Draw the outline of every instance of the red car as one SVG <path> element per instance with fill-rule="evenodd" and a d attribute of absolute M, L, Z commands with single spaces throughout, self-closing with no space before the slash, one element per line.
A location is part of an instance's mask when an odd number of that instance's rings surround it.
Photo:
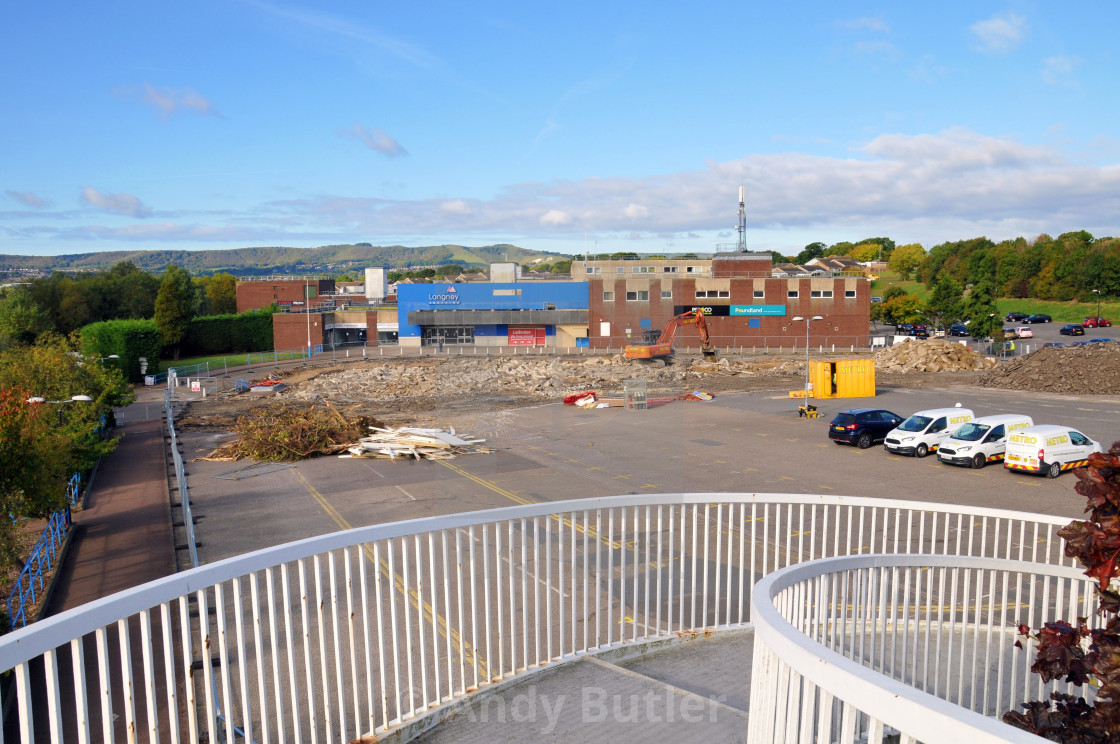
<path fill-rule="evenodd" d="M 1088 327 L 1100 328 L 1103 327 L 1111 327 L 1111 322 L 1105 318 L 1097 316 L 1085 318 L 1081 325 Z"/>

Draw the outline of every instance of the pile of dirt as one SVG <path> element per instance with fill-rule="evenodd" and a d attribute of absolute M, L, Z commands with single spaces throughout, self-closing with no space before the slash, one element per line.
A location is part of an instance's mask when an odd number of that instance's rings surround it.
<path fill-rule="evenodd" d="M 985 370 L 996 366 L 997 362 L 981 355 L 971 348 L 963 344 L 938 338 L 931 339 L 917 339 L 897 344 L 875 353 L 876 370 L 884 372 L 905 374 L 916 372 L 967 372 Z"/>
<path fill-rule="evenodd" d="M 1074 347 L 1047 347 L 1016 359 L 983 375 L 977 384 L 986 387 L 1079 395 L 1089 394 L 1120 395 L 1120 344 L 1105 343 Z"/>

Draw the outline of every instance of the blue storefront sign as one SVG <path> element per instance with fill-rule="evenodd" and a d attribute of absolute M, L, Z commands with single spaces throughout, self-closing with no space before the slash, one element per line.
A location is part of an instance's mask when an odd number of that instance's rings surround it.
<path fill-rule="evenodd" d="M 787 306 L 783 305 L 731 305 L 731 316 L 785 316 L 787 313 Z"/>

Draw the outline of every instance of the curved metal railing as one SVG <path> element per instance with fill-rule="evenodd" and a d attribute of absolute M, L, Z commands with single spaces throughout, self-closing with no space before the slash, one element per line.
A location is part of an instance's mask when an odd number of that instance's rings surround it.
<path fill-rule="evenodd" d="M 316 537 L 198 567 L 86 605 L 0 638 L 0 672 L 11 670 L 17 705 L 6 720 L 5 740 L 35 741 L 37 732 L 61 741 L 113 741 L 150 732 L 161 741 L 260 741 L 349 741 L 371 734 L 381 738 L 489 687 L 517 679 L 528 672 L 613 647 L 673 638 L 691 631 L 743 626 L 753 620 L 749 598 L 756 582 L 774 571 L 820 558 L 877 553 L 949 554 L 1069 566 L 1056 531 L 1069 520 L 1033 514 L 928 503 L 812 495 L 707 493 L 621 496 L 528 505 L 378 525 Z"/>
<path fill-rule="evenodd" d="M 896 740 L 932 743 L 1041 741 L 1038 737 L 1001 723 L 998 717 L 1029 699 L 1046 701 L 1054 690 L 1094 697 L 1094 688 L 1047 683 L 1030 671 L 1034 651 L 1015 647 L 1020 621 L 1035 629 L 1046 621 L 1094 616 L 1094 582 L 1077 569 L 997 559 L 952 556 L 882 555 L 825 559 L 784 569 L 760 580 L 753 593 L 755 644 L 751 684 L 750 742 L 851 741 L 882 742 L 887 734 Z"/>

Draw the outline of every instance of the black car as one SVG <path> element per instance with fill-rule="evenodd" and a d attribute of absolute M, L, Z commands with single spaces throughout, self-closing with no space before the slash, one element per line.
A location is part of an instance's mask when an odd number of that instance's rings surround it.
<path fill-rule="evenodd" d="M 1046 323 L 1052 322 L 1051 316 L 1044 314 L 1034 314 L 1023 318 L 1022 322 L 1027 324 Z"/>
<path fill-rule="evenodd" d="M 928 329 L 924 326 L 917 326 L 914 330 L 913 334 L 915 338 L 928 339 L 930 336 Z"/>
<path fill-rule="evenodd" d="M 836 414 L 829 425 L 829 438 L 838 444 L 852 444 L 862 449 L 868 448 L 874 443 L 883 441 L 889 432 L 899 425 L 905 419 L 890 411 L 882 409 L 859 408 L 842 411 Z"/>
<path fill-rule="evenodd" d="M 1069 324 L 1062 326 L 1059 330 L 1060 335 L 1081 336 L 1085 335 L 1085 331 L 1083 326 L 1079 324 Z"/>
<path fill-rule="evenodd" d="M 965 324 L 955 323 L 950 326 L 947 332 L 949 336 L 953 336 L 966 337 L 970 335 L 969 329 Z"/>
<path fill-rule="evenodd" d="M 1009 312 L 1006 316 L 1006 321 L 1011 322 L 1017 322 L 1022 321 L 1028 318 L 1028 314 L 1020 312 Z"/>

